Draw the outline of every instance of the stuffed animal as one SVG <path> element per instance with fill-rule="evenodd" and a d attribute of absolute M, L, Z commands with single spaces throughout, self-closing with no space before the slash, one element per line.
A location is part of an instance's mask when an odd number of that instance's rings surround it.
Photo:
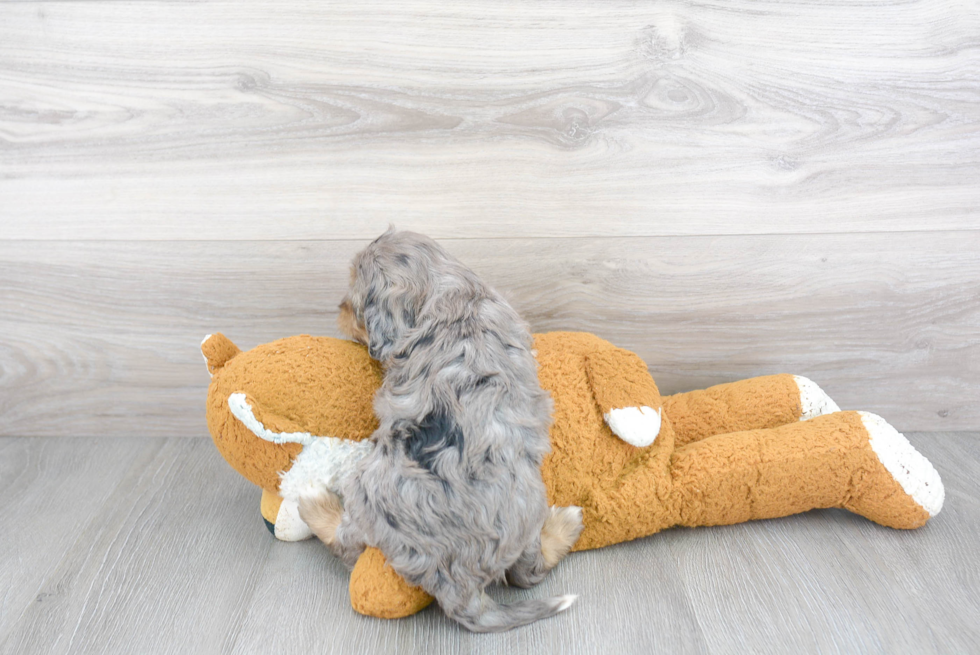
<path fill-rule="evenodd" d="M 573 550 L 585 550 L 647 536 L 669 527 L 718 525 L 785 516 L 817 508 L 845 508 L 882 525 L 897 528 L 917 528 L 942 509 L 944 488 L 934 467 L 882 418 L 865 412 L 842 412 L 814 382 L 791 374 L 760 377 L 662 398 L 642 359 L 591 334 L 556 332 L 534 336 L 540 383 L 553 397 L 552 451 L 541 468 L 551 505 L 582 507 L 584 529 Z M 239 473 L 262 489 L 261 513 L 270 529 L 283 541 L 301 540 L 312 535 L 298 515 L 297 501 L 303 490 L 321 484 L 340 494 L 343 480 L 372 446 L 369 437 L 377 426 L 371 400 L 382 379 L 382 370 L 362 346 L 349 341 L 304 335 L 279 340 L 243 353 L 222 334 L 209 335 L 201 345 L 212 378 L 207 399 L 207 424 L 220 453 Z M 433 600 L 424 591 L 408 586 L 385 562 L 381 552 L 368 548 L 355 566 L 350 581 L 351 604 L 361 613 L 386 618 L 408 616 Z"/>

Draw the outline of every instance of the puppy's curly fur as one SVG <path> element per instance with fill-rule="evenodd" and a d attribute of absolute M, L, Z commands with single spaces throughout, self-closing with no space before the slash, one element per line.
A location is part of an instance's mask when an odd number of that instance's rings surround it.
<path fill-rule="evenodd" d="M 372 356 L 383 363 L 386 376 L 373 404 L 381 425 L 372 437 L 376 446 L 346 483 L 343 508 L 323 490 L 300 503 L 300 514 L 334 553 L 352 567 L 366 544 L 379 547 L 394 570 L 435 597 L 446 614 L 472 631 L 504 631 L 566 610 L 575 597 L 564 596 L 499 605 L 483 593 L 489 583 L 505 580 L 520 586 L 534 585 L 567 553 L 582 530 L 579 508 L 548 508 L 539 466 L 549 450 L 551 399 L 539 384 L 529 328 L 500 296 L 432 240 L 419 234 L 389 230 L 353 259 L 351 290 L 341 305 L 340 326 L 354 338 L 366 343 Z"/>

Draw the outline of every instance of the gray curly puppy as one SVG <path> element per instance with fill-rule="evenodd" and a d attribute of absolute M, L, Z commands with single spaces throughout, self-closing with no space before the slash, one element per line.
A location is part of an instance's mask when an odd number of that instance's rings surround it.
<path fill-rule="evenodd" d="M 324 543 L 351 568 L 366 545 L 377 546 L 397 573 L 434 596 L 446 614 L 474 632 L 503 631 L 565 611 L 576 598 L 570 595 L 499 605 L 483 592 L 489 584 L 505 580 L 517 586 L 534 586 L 570 549 L 582 530 L 580 508 L 549 508 L 539 468 L 550 447 L 548 435 L 552 405 L 549 395 L 539 385 L 529 329 L 514 310 L 476 275 L 426 236 L 390 229 L 353 258 L 351 288 L 341 307 L 341 329 L 365 344 L 385 368 L 384 381 L 373 402 L 380 425 L 372 437 L 375 447 L 343 487 L 344 501 L 325 490 L 318 490 L 300 502 L 300 515 Z"/>

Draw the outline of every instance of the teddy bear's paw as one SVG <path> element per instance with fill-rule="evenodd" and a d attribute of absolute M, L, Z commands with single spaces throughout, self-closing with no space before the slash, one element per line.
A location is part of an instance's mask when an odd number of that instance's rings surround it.
<path fill-rule="evenodd" d="M 859 412 L 863 423 L 870 437 L 869 442 L 878 459 L 888 472 L 911 499 L 932 517 L 941 511 L 945 496 L 943 484 L 938 473 L 931 463 L 911 445 L 907 438 L 879 416 L 866 412 Z"/>
<path fill-rule="evenodd" d="M 548 569 L 552 568 L 567 555 L 578 539 L 583 529 L 583 522 L 582 509 L 576 506 L 560 507 L 552 506 L 541 532 L 541 551 Z"/>
<path fill-rule="evenodd" d="M 655 410 L 647 406 L 613 409 L 604 415 L 604 419 L 614 434 L 624 441 L 636 447 L 641 448 L 651 445 L 659 434 L 661 427 L 661 410 Z"/>
<path fill-rule="evenodd" d="M 800 421 L 807 420 L 815 417 L 841 411 L 836 403 L 813 381 L 805 377 L 793 375 L 794 379 L 799 387 L 801 410 Z"/>
<path fill-rule="evenodd" d="M 300 541 L 310 538 L 313 534 L 311 529 L 303 520 L 300 516 L 298 508 L 298 504 L 295 500 L 284 499 L 281 504 L 276 519 L 274 530 L 274 534 L 277 539 L 284 541 Z"/>

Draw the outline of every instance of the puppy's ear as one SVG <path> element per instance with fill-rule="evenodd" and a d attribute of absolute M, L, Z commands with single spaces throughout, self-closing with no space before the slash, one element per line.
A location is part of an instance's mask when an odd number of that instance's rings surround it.
<path fill-rule="evenodd" d="M 372 358 L 382 361 L 393 355 L 392 349 L 397 341 L 416 325 L 416 319 L 424 298 L 424 290 L 410 281 L 389 279 L 380 283 L 372 284 L 366 292 L 364 306 L 364 320 L 368 341 L 367 345 Z"/>
<path fill-rule="evenodd" d="M 397 330 L 389 310 L 376 302 L 369 301 L 365 304 L 364 315 L 364 321 L 368 340 L 367 344 L 370 356 L 374 359 L 382 361 L 390 355 L 390 351 L 397 334 Z M 370 291 L 368 297 L 371 298 Z"/>

